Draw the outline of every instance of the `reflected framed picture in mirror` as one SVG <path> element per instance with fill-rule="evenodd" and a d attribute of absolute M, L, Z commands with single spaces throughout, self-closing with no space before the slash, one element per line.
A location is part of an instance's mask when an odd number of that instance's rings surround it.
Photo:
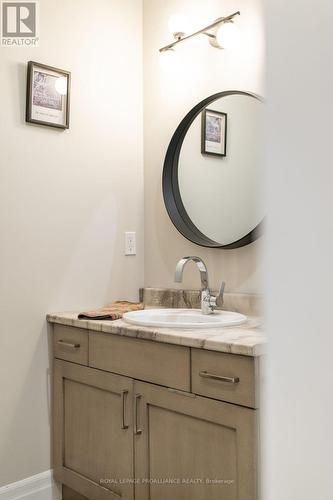
<path fill-rule="evenodd" d="M 202 125 L 201 148 L 201 153 L 205 155 L 210 155 L 222 157 L 226 157 L 227 131 L 227 114 L 222 112 L 209 109 L 205 109 L 202 113 Z"/>
<path fill-rule="evenodd" d="M 26 111 L 26 122 L 64 129 L 69 129 L 69 123 L 70 89 L 71 76 L 70 72 L 42 64 L 31 61 L 28 63 L 27 86 Z"/>

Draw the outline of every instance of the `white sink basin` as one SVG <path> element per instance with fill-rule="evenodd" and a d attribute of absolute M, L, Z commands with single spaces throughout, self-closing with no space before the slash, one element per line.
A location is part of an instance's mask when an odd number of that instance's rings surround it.
<path fill-rule="evenodd" d="M 123 318 L 126 322 L 140 326 L 159 327 L 173 327 L 179 329 L 183 329 L 187 328 L 192 329 L 199 328 L 203 329 L 210 328 L 215 328 L 239 325 L 247 321 L 247 317 L 239 313 L 226 311 L 216 311 L 212 314 L 208 315 L 203 315 L 199 309 L 148 309 L 124 313 Z"/>

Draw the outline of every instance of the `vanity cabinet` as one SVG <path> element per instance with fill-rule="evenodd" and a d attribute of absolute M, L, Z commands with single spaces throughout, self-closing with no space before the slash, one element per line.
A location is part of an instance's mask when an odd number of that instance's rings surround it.
<path fill-rule="evenodd" d="M 118 500 L 253 500 L 257 500 L 257 412 L 255 402 L 254 379 L 256 362 L 254 358 L 225 354 L 131 338 L 93 332 L 77 328 L 54 325 L 54 477 L 65 485 L 63 499 Z M 74 353 L 82 348 L 76 340 L 79 333 L 88 350 L 87 367 L 83 357 L 69 362 L 70 350 Z M 217 379 L 198 376 L 198 371 L 210 374 L 214 370 Z M 222 400 L 224 396 L 227 400 L 238 399 L 243 404 L 234 404 Z M 224 377 L 240 380 L 234 384 L 223 380 Z M 77 497 L 65 492 L 78 492 Z M 242 388 L 237 388 L 242 380 Z"/>

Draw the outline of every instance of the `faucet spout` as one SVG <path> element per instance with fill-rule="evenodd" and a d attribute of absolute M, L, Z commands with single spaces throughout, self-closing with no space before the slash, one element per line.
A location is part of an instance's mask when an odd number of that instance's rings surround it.
<path fill-rule="evenodd" d="M 208 273 L 207 268 L 203 260 L 198 257 L 194 256 L 189 256 L 181 259 L 178 263 L 176 267 L 175 278 L 175 282 L 182 283 L 183 272 L 185 265 L 190 261 L 194 261 L 197 265 L 200 273 L 201 283 L 201 289 L 203 290 L 208 289 Z"/>

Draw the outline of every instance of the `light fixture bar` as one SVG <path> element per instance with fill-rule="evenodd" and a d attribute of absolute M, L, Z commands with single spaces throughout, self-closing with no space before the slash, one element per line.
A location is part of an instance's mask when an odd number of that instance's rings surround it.
<path fill-rule="evenodd" d="M 207 26 L 206 26 L 200 30 L 188 35 L 178 39 L 170 44 L 159 49 L 159 52 L 163 52 L 171 49 L 178 44 L 184 41 L 194 37 L 201 34 L 205 34 L 209 36 L 206 32 L 214 28 L 220 24 L 223 23 L 227 22 L 232 20 L 235 16 L 240 15 L 240 11 L 238 11 L 228 16 L 220 18 L 215 21 L 211 24 Z"/>

